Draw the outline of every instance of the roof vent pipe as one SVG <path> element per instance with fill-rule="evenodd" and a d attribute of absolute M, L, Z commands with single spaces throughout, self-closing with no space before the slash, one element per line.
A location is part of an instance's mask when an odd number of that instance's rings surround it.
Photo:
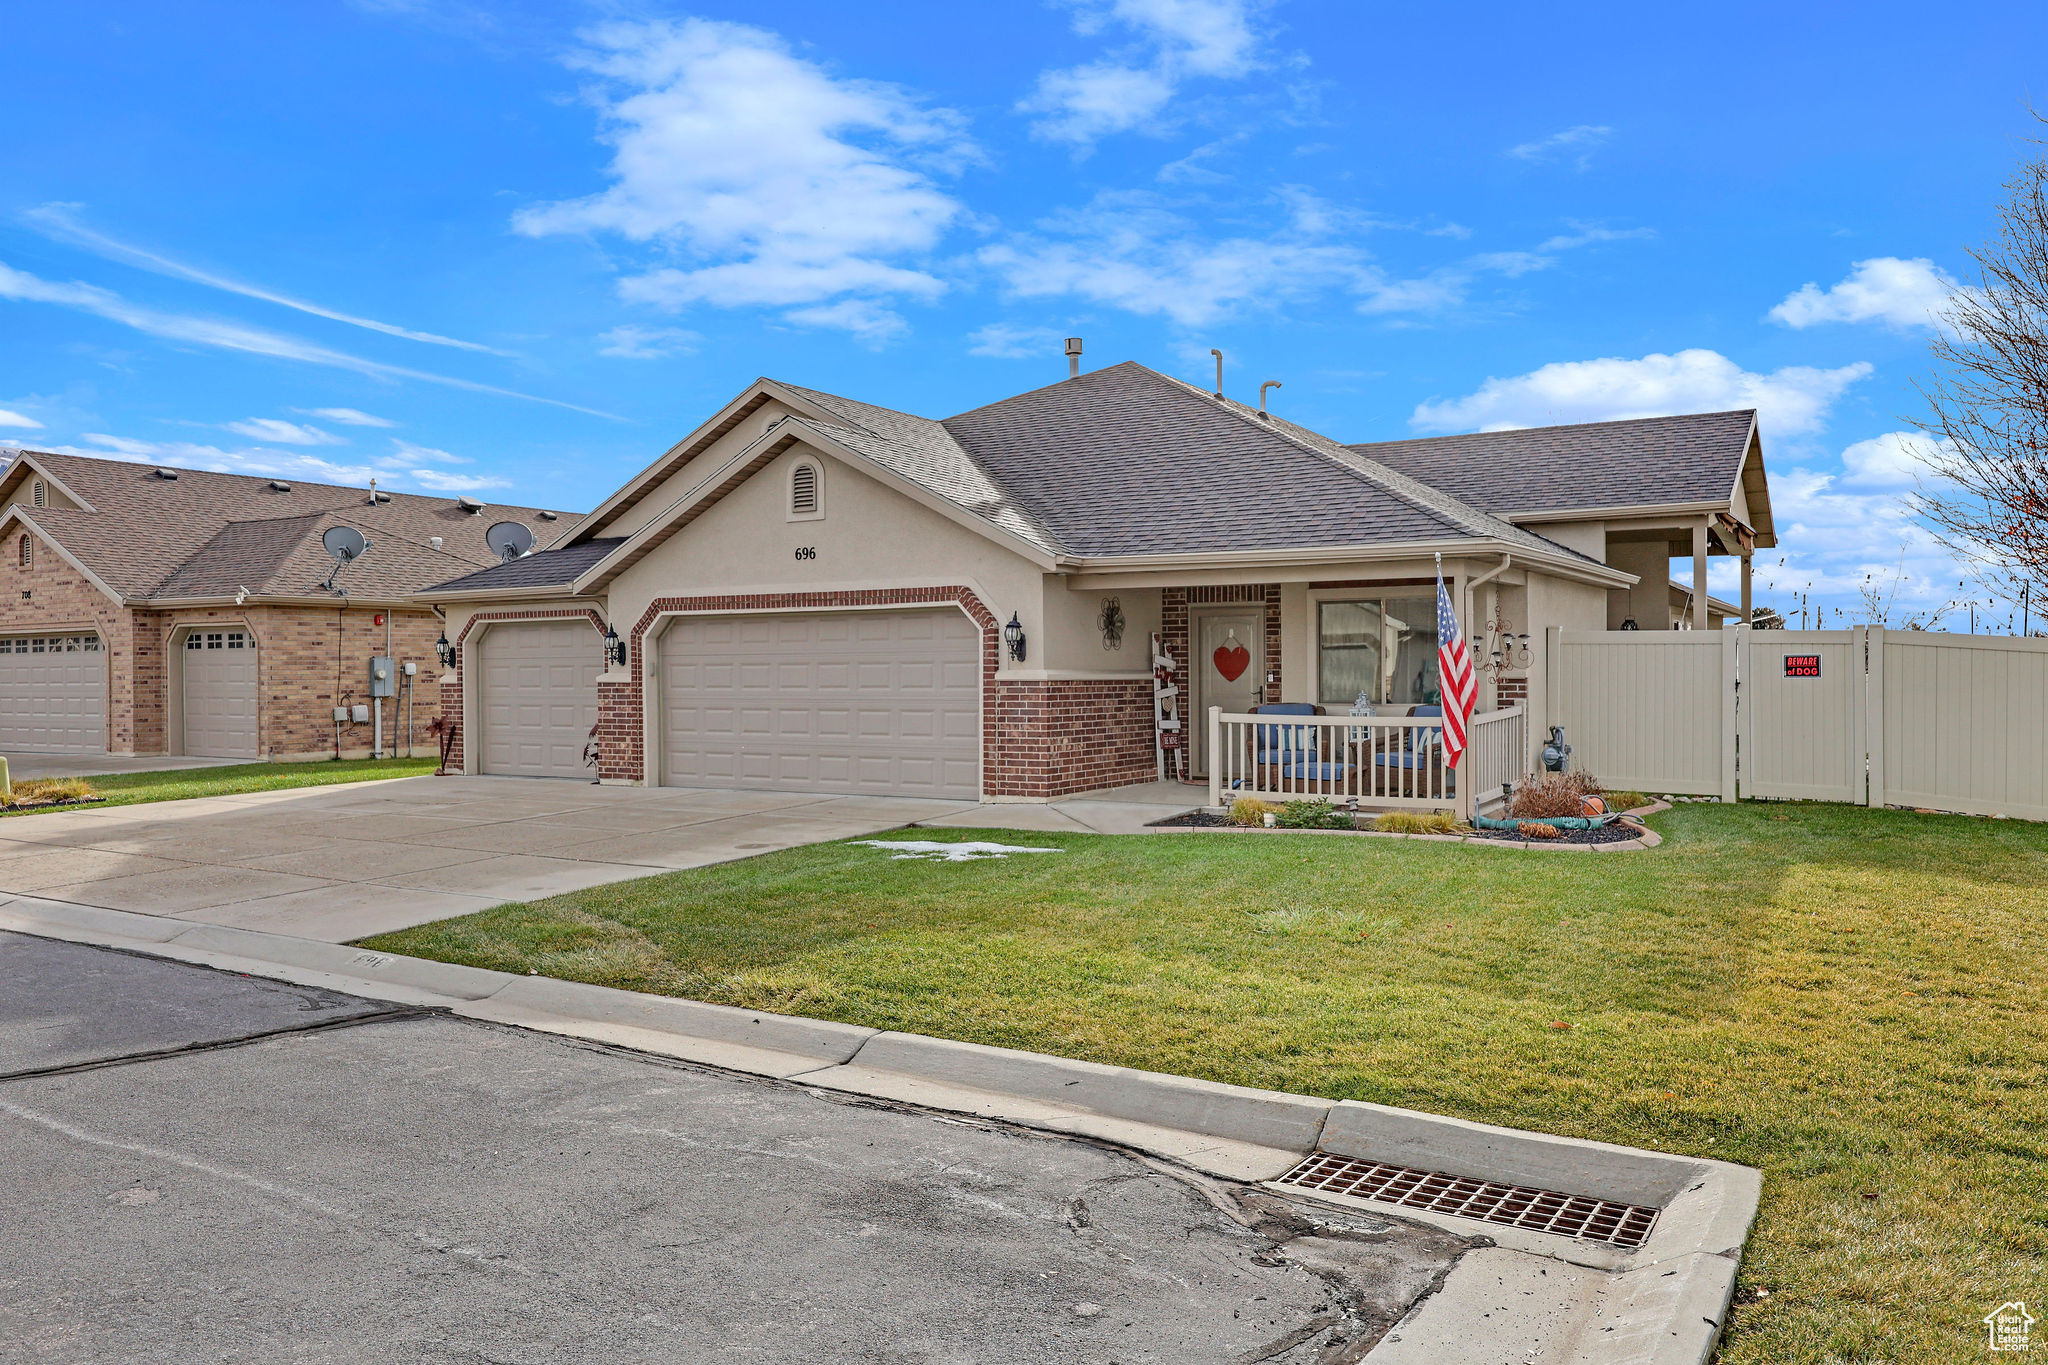
<path fill-rule="evenodd" d="M 1267 390 L 1283 387 L 1281 381 L 1265 381 L 1260 385 L 1259 394 L 1259 411 L 1262 416 L 1267 415 Z"/>
<path fill-rule="evenodd" d="M 1222 388 L 1223 354 L 1220 349 L 1212 348 L 1210 354 L 1216 358 L 1216 383 L 1214 396 L 1220 400 L 1223 396 Z"/>
<path fill-rule="evenodd" d="M 1083 351 L 1083 342 L 1081 337 L 1067 337 L 1064 343 L 1064 352 L 1068 361 L 1070 379 L 1078 377 L 1080 373 L 1080 362 Z"/>

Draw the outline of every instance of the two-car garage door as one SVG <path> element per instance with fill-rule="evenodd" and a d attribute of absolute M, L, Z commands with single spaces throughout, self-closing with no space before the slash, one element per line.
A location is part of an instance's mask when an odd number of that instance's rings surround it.
<path fill-rule="evenodd" d="M 660 639 L 662 783 L 672 785 L 977 799 L 980 789 L 980 631 L 959 609 L 678 617 Z"/>
<path fill-rule="evenodd" d="M 106 751 L 106 657 L 97 634 L 0 637 L 0 753 L 100 754 Z"/>

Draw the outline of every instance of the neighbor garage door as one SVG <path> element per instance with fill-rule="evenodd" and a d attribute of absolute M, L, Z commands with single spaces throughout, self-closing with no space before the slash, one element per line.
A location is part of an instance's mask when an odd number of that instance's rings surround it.
<path fill-rule="evenodd" d="M 597 678 L 602 668 L 602 639 L 585 619 L 556 622 L 509 623 L 491 626 L 484 636 L 481 651 L 482 691 L 479 710 L 482 722 L 481 771 L 488 774 L 559 777 L 589 777 L 582 755 L 597 717 Z"/>
<path fill-rule="evenodd" d="M 980 632 L 961 611 L 952 609 L 678 618 L 660 640 L 664 784 L 977 799 L 980 787 Z"/>
<path fill-rule="evenodd" d="M 193 630 L 184 641 L 182 698 L 185 755 L 230 758 L 258 757 L 256 702 L 257 694 L 256 649 L 245 629 Z"/>
<path fill-rule="evenodd" d="M 106 752 L 105 706 L 106 660 L 99 637 L 91 634 L 0 637 L 0 752 L 86 754 Z"/>

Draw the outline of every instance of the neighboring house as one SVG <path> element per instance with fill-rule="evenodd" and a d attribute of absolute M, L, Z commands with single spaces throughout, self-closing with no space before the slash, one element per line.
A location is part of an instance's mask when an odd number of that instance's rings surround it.
<path fill-rule="evenodd" d="M 461 766 L 469 772 L 575 776 L 592 727 L 602 735 L 601 776 L 615 782 L 1028 800 L 1153 779 L 1156 762 L 1150 636 L 1157 631 L 1175 662 L 1194 773 L 1205 771 L 1204 707 L 1239 713 L 1262 701 L 1302 701 L 1343 711 L 1360 695 L 1393 710 L 1436 702 L 1436 555 L 1480 660 L 1504 644 L 1502 665 L 1485 675 L 1481 709 L 1528 698 L 1540 716 L 1545 628 L 1603 629 L 1644 577 L 1609 554 L 1643 565 L 1654 600 L 1669 591 L 1669 565 L 1638 550 L 1702 528 L 1709 552 L 1759 540 L 1745 518 L 1766 505 L 1753 413 L 1588 427 L 1640 488 L 1575 452 L 1566 428 L 1485 437 L 1497 461 L 1572 465 L 1579 472 L 1546 520 L 1518 488 L 1502 489 L 1505 516 L 1397 468 L 1417 442 L 1395 463 L 1128 362 L 937 422 L 768 379 L 756 381 L 539 554 L 440 583 L 419 598 L 446 608 L 457 666 L 442 679 L 446 714 L 460 723 Z M 1657 433 L 1649 456 L 1626 442 L 1631 427 Z M 1460 460 L 1469 483 L 1484 483 L 1485 457 Z M 1597 475 L 1601 498 L 1578 497 Z"/>
<path fill-rule="evenodd" d="M 0 476 L 0 753 L 151 754 L 287 759 L 368 754 L 376 724 L 335 723 L 335 706 L 371 705 L 370 660 L 379 655 L 414 663 L 429 686 L 410 733 L 402 668 L 395 679 L 400 695 L 381 701 L 387 752 L 418 743 L 438 705 L 436 645 L 443 623 L 429 607 L 410 598 L 419 587 L 498 559 L 485 547 L 485 528 L 501 520 L 520 520 L 546 541 L 575 518 L 546 510 L 486 506 L 474 499 L 387 493 L 348 488 L 24 450 Z M 333 526 L 353 526 L 372 543 L 367 554 L 337 574 L 334 592 L 320 586 L 336 567 L 321 540 Z"/>

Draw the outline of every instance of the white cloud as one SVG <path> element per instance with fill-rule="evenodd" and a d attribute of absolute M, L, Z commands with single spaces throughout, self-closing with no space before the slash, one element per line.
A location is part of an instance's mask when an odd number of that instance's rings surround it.
<path fill-rule="evenodd" d="M 450 463 L 463 464 L 474 463 L 468 457 L 460 456 L 444 450 L 420 445 L 394 437 L 393 442 L 394 457 L 399 461 L 407 463 Z"/>
<path fill-rule="evenodd" d="M 1830 322 L 1880 322 L 1896 328 L 1937 327 L 1958 283 L 1927 258 L 1906 259 L 1882 257 L 1855 262 L 1848 277 L 1824 291 L 1810 281 L 1769 311 L 1769 318 L 1797 329 Z"/>
<path fill-rule="evenodd" d="M 627 324 L 615 327 L 601 334 L 598 339 L 605 344 L 600 347 L 599 354 L 613 357 L 635 359 L 658 359 L 680 354 L 693 354 L 702 338 L 698 333 L 674 327 L 647 327 Z"/>
<path fill-rule="evenodd" d="M 143 269 L 365 329 L 418 342 L 500 355 L 510 354 L 485 345 L 414 330 L 336 310 L 234 280 L 162 256 L 86 228 L 73 216 L 77 205 L 52 203 L 25 212 L 22 217 L 46 236 L 91 250 L 98 255 Z"/>
<path fill-rule="evenodd" d="M 1265 6 L 1262 0 L 1072 0 L 1075 30 L 1088 36 L 1114 27 L 1130 32 L 1136 41 L 1096 62 L 1041 73 L 1033 92 L 1016 106 L 1020 112 L 1036 115 L 1032 127 L 1037 136 L 1086 148 L 1107 135 L 1137 129 L 1162 130 L 1162 116 L 1182 85 L 1192 78 L 1236 79 L 1249 74 L 1261 65 L 1252 20 Z"/>
<path fill-rule="evenodd" d="M 327 407 L 311 409 L 294 409 L 305 414 L 344 425 L 363 427 L 388 428 L 398 426 L 396 422 L 351 408 L 341 407 Z"/>
<path fill-rule="evenodd" d="M 44 424 L 26 415 L 7 409 L 0 409 L 0 426 L 16 427 L 32 429 L 41 429 Z"/>
<path fill-rule="evenodd" d="M 878 302 L 861 309 L 819 309 L 835 300 L 936 297 L 945 285 L 917 263 L 966 212 L 933 178 L 974 155 L 956 113 L 931 107 L 894 85 L 839 77 L 791 53 L 780 36 L 750 26 L 693 19 L 678 22 L 612 23 L 586 32 L 587 50 L 571 60 L 606 83 L 591 96 L 605 119 L 604 139 L 614 147 L 609 188 L 589 197 L 528 208 L 515 216 L 515 228 L 530 235 L 606 231 L 677 254 L 685 263 L 650 268 L 620 281 L 622 298 L 674 309 L 700 303 L 721 307 L 810 305 L 801 321 L 820 326 L 839 315 L 863 335 L 886 329 Z"/>
<path fill-rule="evenodd" d="M 1069 295 L 1148 316 L 1162 316 L 1181 326 L 1200 326 L 1237 311 L 1280 304 L 1325 288 L 1364 293 L 1381 280 L 1361 250 L 1288 225 L 1268 236 L 1207 237 L 1165 202 L 1144 194 L 1100 195 L 1087 209 L 1049 219 L 1040 235 L 1020 237 L 982 249 L 977 259 L 1000 276 L 1013 296 L 1035 298 Z"/>
<path fill-rule="evenodd" d="M 1614 131 L 1611 127 L 1599 125 L 1577 125 L 1544 138 L 1510 147 L 1505 154 L 1516 159 L 1534 163 L 1570 160 L 1581 170 L 1590 166 L 1591 152 L 1610 138 Z"/>
<path fill-rule="evenodd" d="M 905 321 L 894 311 L 869 299 L 851 298 L 789 310 L 783 315 L 788 322 L 802 326 L 844 330 L 865 345 L 878 346 L 908 330 Z"/>
<path fill-rule="evenodd" d="M 1845 474 L 1842 482 L 1848 486 L 1871 488 L 1903 488 L 1913 486 L 1920 475 L 1932 473 L 1930 462 L 1942 447 L 1924 433 L 1899 431 L 1856 442 L 1845 449 L 1841 456 Z"/>
<path fill-rule="evenodd" d="M 1488 276 L 1512 278 L 1556 264 L 1558 253 L 1588 244 L 1654 235 L 1652 229 L 1611 229 L 1574 223 L 1574 235 L 1553 237 L 1535 250 L 1479 253 L 1407 279 L 1391 276 L 1354 242 L 1363 231 L 1390 225 L 1322 200 L 1297 186 L 1275 187 L 1266 219 L 1277 225 L 1263 235 L 1209 236 L 1173 200 L 1147 192 L 1104 193 L 1083 209 L 1057 214 L 1038 224 L 1038 230 L 986 247 L 976 257 L 1017 297 L 1071 296 L 1192 327 L 1333 290 L 1356 297 L 1359 311 L 1376 315 L 1439 312 L 1461 305 L 1477 282 Z"/>
<path fill-rule="evenodd" d="M 88 313 L 166 340 L 331 367 L 383 378 L 408 378 L 467 390 L 546 404 L 618 421 L 615 415 L 556 400 L 448 376 L 380 363 L 284 335 L 229 321 L 162 312 L 132 304 L 111 291 L 84 282 L 56 283 L 0 264 L 0 299 L 48 304 Z"/>
<path fill-rule="evenodd" d="M 345 439 L 314 427 L 271 418 L 254 417 L 224 424 L 224 429 L 259 441 L 298 445 L 345 444 Z"/>
<path fill-rule="evenodd" d="M 1789 366 L 1766 374 L 1749 372 L 1713 350 L 1689 349 L 1675 354 L 1551 363 L 1522 376 L 1489 379 L 1469 397 L 1419 404 L 1410 424 L 1423 431 L 1491 430 L 1757 407 L 1767 439 L 1815 431 L 1823 425 L 1832 404 L 1851 385 L 1869 375 L 1873 368 L 1865 361 L 1834 369 Z"/>
<path fill-rule="evenodd" d="M 431 469 L 414 469 L 407 472 L 410 478 L 422 488 L 435 492 L 470 492 L 508 487 L 507 480 L 491 476 L 457 475 Z"/>
<path fill-rule="evenodd" d="M 410 488 L 433 492 L 456 492 L 507 486 L 507 481 L 490 476 L 453 474 L 419 466 L 437 459 L 460 460 L 443 452 L 395 441 L 392 454 L 339 463 L 304 452 L 260 447 L 225 448 L 196 442 L 139 440 L 105 433 L 86 433 L 86 446 L 52 446 L 56 452 L 143 463 L 272 477 L 364 488 L 373 477 L 384 488 L 399 490 Z"/>
<path fill-rule="evenodd" d="M 977 356 L 1008 359 L 1033 358 L 1050 359 L 1064 356 L 1062 346 L 1065 334 L 1046 327 L 1023 327 L 1001 323 L 991 323 L 977 329 L 968 336 L 968 353 Z"/>

